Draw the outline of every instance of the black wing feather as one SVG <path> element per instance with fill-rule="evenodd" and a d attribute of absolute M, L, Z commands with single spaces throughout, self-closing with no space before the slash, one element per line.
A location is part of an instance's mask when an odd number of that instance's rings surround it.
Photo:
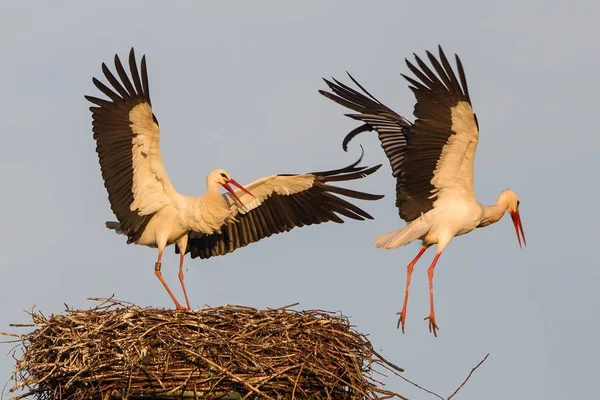
<path fill-rule="evenodd" d="M 128 244 L 138 240 L 153 215 L 139 216 L 137 212 L 129 209 L 134 200 L 132 188 L 133 182 L 132 143 L 135 135 L 130 126 L 129 112 L 136 106 L 144 102 L 150 104 L 145 57 L 142 61 L 141 67 L 144 85 L 141 84 L 133 48 L 129 56 L 129 65 L 133 84 L 127 75 L 117 55 L 115 55 L 115 68 L 120 81 L 115 76 L 103 62 L 102 67 L 103 73 L 113 90 L 97 79 L 93 77 L 93 83 L 110 101 L 86 95 L 86 99 L 97 106 L 89 107 L 92 114 L 92 129 L 94 137 L 102 175 L 112 209 L 120 224 L 121 231 L 128 236 Z"/>
<path fill-rule="evenodd" d="M 350 202 L 335 195 L 333 193 L 356 199 L 375 200 L 382 198 L 382 195 L 375 195 L 343 188 L 329 186 L 329 182 L 349 181 L 359 179 L 375 172 L 381 165 L 373 167 L 357 167 L 355 163 L 345 168 L 319 173 L 312 173 L 315 177 L 315 181 L 311 187 L 301 192 L 290 195 L 271 194 L 260 206 L 244 214 L 237 214 L 236 221 L 230 222 L 222 227 L 221 232 L 208 235 L 193 232 L 189 233 L 187 252 L 193 257 L 206 258 L 223 255 L 272 235 L 288 231 L 294 228 L 328 222 L 344 223 L 338 214 L 354 220 L 372 219 L 371 215 Z M 180 250 L 175 246 L 176 254 Z"/>
<path fill-rule="evenodd" d="M 347 116 L 365 123 L 347 134 L 342 143 L 343 149 L 347 151 L 347 146 L 352 139 L 360 133 L 373 130 L 377 131 L 383 148 L 391 163 L 392 174 L 396 177 L 400 174 L 403 156 L 406 148 L 406 143 L 410 134 L 411 123 L 380 102 L 363 89 L 364 94 L 334 80 L 334 83 L 324 79 L 333 93 L 320 90 L 321 94 L 330 99 L 359 113 Z M 362 88 L 360 84 L 349 74 L 353 82 Z"/>

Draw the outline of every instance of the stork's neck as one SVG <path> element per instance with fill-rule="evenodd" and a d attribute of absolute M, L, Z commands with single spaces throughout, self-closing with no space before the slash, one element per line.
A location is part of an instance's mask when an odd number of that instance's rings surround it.
<path fill-rule="evenodd" d="M 187 205 L 187 217 L 186 221 L 188 229 L 198 232 L 209 234 L 219 230 L 223 224 L 231 214 L 230 210 L 220 191 L 220 185 L 216 183 L 212 183 L 207 182 L 206 192 L 201 196 L 197 197 L 189 197 Z"/>
<path fill-rule="evenodd" d="M 499 200 L 498 203 L 494 205 L 488 206 L 482 205 L 483 211 L 483 215 L 481 221 L 477 227 L 484 227 L 495 223 L 503 217 L 508 208 L 508 204 Z"/>
<path fill-rule="evenodd" d="M 201 201 L 205 204 L 211 204 L 212 210 L 221 214 L 226 210 L 229 211 L 229 208 L 223 197 L 221 193 L 221 185 L 213 181 L 207 181 L 206 191 L 201 197 Z"/>
<path fill-rule="evenodd" d="M 211 180 L 207 180 L 206 187 L 205 196 L 210 196 L 208 197 L 217 196 L 221 196 L 221 191 L 220 193 L 221 185 L 216 182 Z"/>

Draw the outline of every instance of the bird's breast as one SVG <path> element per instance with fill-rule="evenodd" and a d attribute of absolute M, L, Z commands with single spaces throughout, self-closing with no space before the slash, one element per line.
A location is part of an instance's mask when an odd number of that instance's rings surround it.
<path fill-rule="evenodd" d="M 424 238 L 426 243 L 430 244 L 437 243 L 442 239 L 451 239 L 451 237 L 463 235 L 470 232 L 475 229 L 482 216 L 483 211 L 480 205 L 476 202 L 458 201 L 450 201 L 437 204 L 428 217 L 430 219 L 431 229 Z"/>
<path fill-rule="evenodd" d="M 476 228 L 482 216 L 483 211 L 480 205 L 475 202 L 462 202 L 460 203 L 456 203 L 449 207 L 449 219 L 454 232 L 454 236 L 459 236 L 470 232 Z"/>

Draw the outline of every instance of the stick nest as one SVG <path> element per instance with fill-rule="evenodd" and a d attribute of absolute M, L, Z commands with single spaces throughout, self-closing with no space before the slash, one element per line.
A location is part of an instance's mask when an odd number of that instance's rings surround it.
<path fill-rule="evenodd" d="M 39 312 L 30 312 L 34 324 L 12 326 L 32 326 L 38 329 L 19 336 L 22 355 L 16 362 L 12 392 L 23 389 L 28 392 L 12 399 L 33 397 L 37 400 L 106 400 L 110 398 L 134 398 L 271 399 L 380 399 L 403 396 L 381 388 L 381 383 L 373 378 L 377 366 L 394 373 L 403 371 L 385 360 L 373 348 L 366 336 L 355 331 L 346 317 L 321 310 L 295 311 L 288 307 L 263 310 L 240 306 L 226 306 L 189 311 L 144 308 L 110 299 L 94 299 L 101 302 L 94 308 L 87 310 L 67 309 L 65 315 L 52 315 L 47 318 Z"/>

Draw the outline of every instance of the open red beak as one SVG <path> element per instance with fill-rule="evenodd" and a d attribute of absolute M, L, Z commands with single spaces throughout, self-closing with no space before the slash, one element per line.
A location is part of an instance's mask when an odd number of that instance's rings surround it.
<path fill-rule="evenodd" d="M 235 193 L 230 184 L 232 184 L 247 194 L 253 197 L 255 197 L 251 192 L 246 189 L 236 181 L 232 179 L 229 179 L 228 181 L 221 185 L 232 194 L 241 205 L 244 205 Z"/>
<path fill-rule="evenodd" d="M 524 246 L 526 246 L 526 241 L 520 216 L 519 211 L 512 211 L 514 212 L 510 212 L 510 213 L 513 223 L 517 236 L 520 248 L 521 246 L 522 248 L 522 241 Z"/>

